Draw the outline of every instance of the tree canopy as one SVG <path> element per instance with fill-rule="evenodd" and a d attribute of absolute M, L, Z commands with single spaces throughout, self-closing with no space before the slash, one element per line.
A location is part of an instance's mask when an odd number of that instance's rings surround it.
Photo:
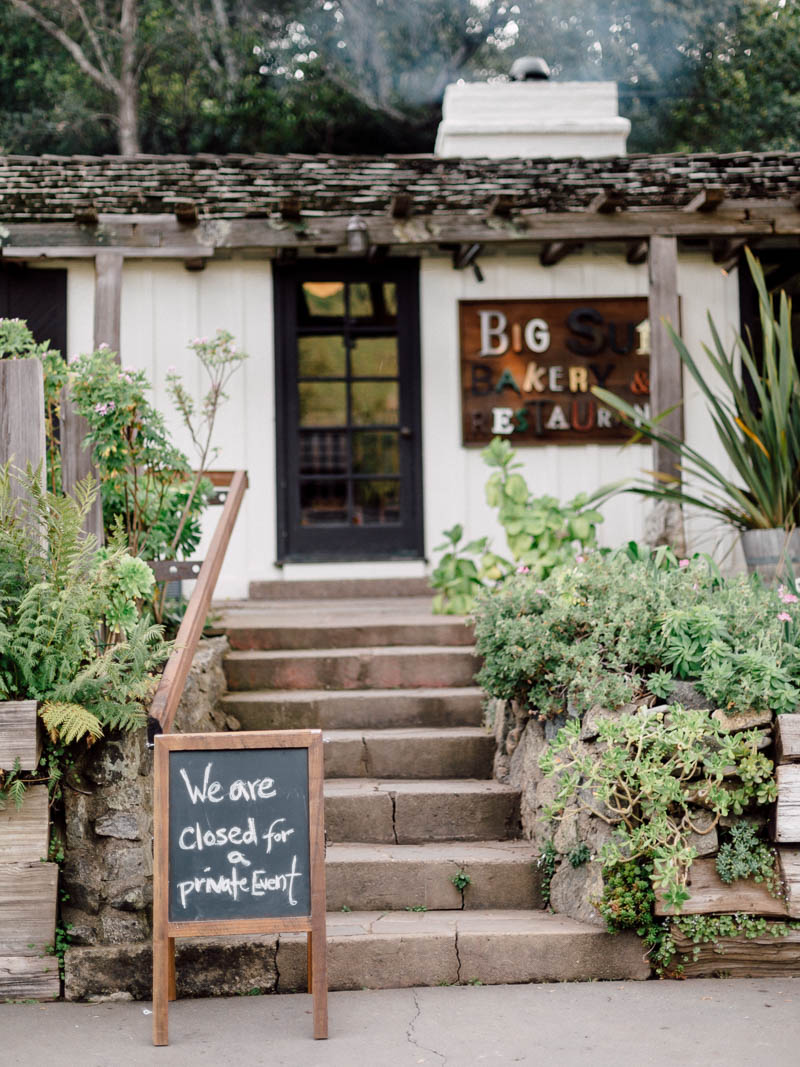
<path fill-rule="evenodd" d="M 514 57 L 543 55 L 558 79 L 611 79 L 619 82 L 621 111 L 633 120 L 629 151 L 800 149 L 800 0 L 603 0 L 245 0 L 0 0 L 0 150 L 7 153 L 222 152 L 424 152 L 432 150 L 444 90 L 449 81 L 504 78 Z"/>

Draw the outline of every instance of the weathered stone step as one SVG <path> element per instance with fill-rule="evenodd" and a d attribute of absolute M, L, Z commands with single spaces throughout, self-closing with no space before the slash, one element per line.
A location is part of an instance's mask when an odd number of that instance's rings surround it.
<path fill-rule="evenodd" d="M 338 600 L 342 598 L 418 598 L 431 596 L 431 588 L 427 577 L 408 578 L 301 580 L 266 580 L 249 582 L 249 599 L 254 600 Z"/>
<path fill-rule="evenodd" d="M 223 624 L 232 650 L 284 650 L 416 646 L 472 646 L 475 633 L 459 618 L 431 615 L 430 608 L 426 614 L 406 614 L 398 611 L 385 619 L 363 618 L 349 620 L 344 616 L 320 612 L 314 620 L 291 614 L 283 618 L 273 611 L 268 614 L 235 614 L 225 619 Z"/>
<path fill-rule="evenodd" d="M 332 991 L 482 983 L 491 984 L 567 981 L 645 979 L 650 975 L 641 940 L 632 932 L 612 935 L 599 928 L 540 911 L 459 911 L 334 913 L 327 915 L 328 983 Z M 177 941 L 177 989 L 179 997 L 306 991 L 306 935 L 284 934 L 221 939 L 186 939 Z M 151 997 L 151 947 L 149 942 L 108 946 L 73 947 L 67 950 L 65 994 L 70 1001 L 121 992 L 145 1001 Z"/>
<path fill-rule="evenodd" d="M 325 782 L 325 825 L 329 842 L 342 842 L 412 844 L 439 841 L 485 841 L 517 837 L 519 832 L 519 791 L 495 781 L 457 780 L 420 781 L 357 779 L 342 779 Z"/>
<path fill-rule="evenodd" d="M 479 661 L 470 647 L 453 647 L 403 646 L 383 648 L 354 648 L 327 650 L 267 651 L 233 651 L 224 660 L 229 690 L 258 689 L 338 689 L 448 687 L 472 685 Z"/>
<path fill-rule="evenodd" d="M 244 691 L 226 694 L 223 699 L 226 712 L 236 717 L 246 730 L 306 728 L 339 729 L 390 729 L 415 726 L 444 727 L 478 726 L 483 721 L 482 703 L 484 694 L 477 686 L 400 689 L 282 691 L 278 690 Z"/>
<path fill-rule="evenodd" d="M 403 910 L 416 907 L 430 910 L 542 908 L 541 873 L 536 861 L 538 850 L 529 841 L 494 841 L 473 843 L 451 842 L 407 845 L 330 844 L 326 856 L 327 905 L 330 911 L 351 910 Z M 460 873 L 466 873 L 471 881 L 461 892 L 451 880 Z"/>
<path fill-rule="evenodd" d="M 347 730 L 329 731 L 324 736 L 324 762 L 326 779 L 344 778 L 449 779 L 461 778 L 483 779 L 492 777 L 492 764 L 495 746 L 494 738 L 479 728 L 414 728 L 383 730 Z"/>

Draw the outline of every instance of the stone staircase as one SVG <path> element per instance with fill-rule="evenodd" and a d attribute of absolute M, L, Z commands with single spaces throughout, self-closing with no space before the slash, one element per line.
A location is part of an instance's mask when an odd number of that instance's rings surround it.
<path fill-rule="evenodd" d="M 519 794 L 492 778 L 493 740 L 482 726 L 482 696 L 472 682 L 477 668 L 471 632 L 461 619 L 432 616 L 430 598 L 415 595 L 357 596 L 351 582 L 341 600 L 327 587 L 325 600 L 248 601 L 227 612 L 223 624 L 229 639 L 226 709 L 246 729 L 322 728 L 325 742 L 329 980 L 331 989 L 381 988 L 460 983 L 490 983 L 648 977 L 636 937 L 611 937 L 600 929 L 543 911 L 539 870 L 531 843 L 519 839 Z M 277 991 L 306 988 L 305 938 L 301 935 L 280 935 L 276 952 Z"/>

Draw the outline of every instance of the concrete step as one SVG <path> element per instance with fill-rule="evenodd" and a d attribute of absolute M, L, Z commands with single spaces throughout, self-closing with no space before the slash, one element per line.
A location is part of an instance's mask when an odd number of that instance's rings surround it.
<path fill-rule="evenodd" d="M 339 729 L 390 729 L 419 726 L 432 727 L 457 727 L 480 726 L 483 717 L 482 704 L 484 695 L 480 687 L 463 687 L 400 689 L 280 691 L 270 690 L 241 691 L 227 694 L 222 698 L 226 712 L 236 717 L 245 730 L 306 728 Z"/>
<path fill-rule="evenodd" d="M 472 984 L 496 985 L 520 982 L 575 982 L 599 979 L 647 979 L 650 975 L 640 939 L 634 934 L 607 934 L 602 928 L 540 911 L 493 911 L 357 912 L 341 915 L 328 913 L 328 978 L 331 989 L 401 989 L 413 986 Z M 305 990 L 307 986 L 305 937 L 301 934 L 281 934 L 277 947 L 278 991 Z"/>
<path fill-rule="evenodd" d="M 330 991 L 466 984 L 500 984 L 604 980 L 644 980 L 651 974 L 640 940 L 633 932 L 611 935 L 600 928 L 541 911 L 492 910 L 458 911 L 327 913 L 327 972 Z M 307 951 L 305 934 L 285 934 L 177 940 L 177 990 L 179 998 L 261 993 L 305 992 L 307 988 Z M 116 992 L 144 1001 L 151 997 L 151 947 L 149 941 L 114 945 L 71 947 L 66 952 L 65 999 L 79 1001 Z"/>
<path fill-rule="evenodd" d="M 480 663 L 470 647 L 449 647 L 405 646 L 381 648 L 352 648 L 329 650 L 267 651 L 233 651 L 225 657 L 225 670 L 229 689 L 238 691 L 246 689 L 346 689 L 440 687 L 471 686 Z"/>
<path fill-rule="evenodd" d="M 332 842 L 411 844 L 440 841 L 486 841 L 517 837 L 519 832 L 519 791 L 495 781 L 459 780 L 416 781 L 363 779 L 341 779 L 325 782 L 325 823 L 328 840 Z"/>
<path fill-rule="evenodd" d="M 415 845 L 331 844 L 327 849 L 326 864 L 327 906 L 330 911 L 353 910 L 385 910 L 400 911 L 417 907 L 430 911 L 468 909 L 541 909 L 544 905 L 541 893 L 541 873 L 536 860 L 539 851 L 529 841 L 492 841 L 473 843 L 451 842 Z M 451 880 L 461 872 L 469 876 L 470 882 L 462 891 Z"/>
<path fill-rule="evenodd" d="M 249 584 L 249 599 L 254 600 L 335 600 L 343 598 L 381 598 L 430 597 L 431 589 L 428 578 L 409 578 L 316 580 L 254 581 Z"/>
<path fill-rule="evenodd" d="M 483 779 L 492 777 L 492 765 L 496 741 L 483 728 L 421 728 L 327 731 L 324 736 L 324 764 L 326 779 L 367 777 L 373 778 L 418 779 L 454 778 Z"/>
<path fill-rule="evenodd" d="M 386 618 L 360 615 L 359 619 L 350 619 L 323 606 L 312 619 L 298 613 L 264 612 L 237 612 L 223 617 L 218 626 L 226 632 L 232 650 L 284 650 L 416 646 L 471 646 L 474 642 L 474 631 L 461 618 L 431 615 L 430 608 L 424 613 L 395 611 Z"/>

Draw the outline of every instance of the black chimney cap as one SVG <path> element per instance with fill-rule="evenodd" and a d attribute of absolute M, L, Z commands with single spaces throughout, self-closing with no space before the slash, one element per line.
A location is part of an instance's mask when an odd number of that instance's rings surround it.
<path fill-rule="evenodd" d="M 517 81 L 536 80 L 548 80 L 550 77 L 550 70 L 548 65 L 544 59 L 540 57 L 523 57 L 515 60 L 512 65 L 510 71 L 510 78 Z"/>

